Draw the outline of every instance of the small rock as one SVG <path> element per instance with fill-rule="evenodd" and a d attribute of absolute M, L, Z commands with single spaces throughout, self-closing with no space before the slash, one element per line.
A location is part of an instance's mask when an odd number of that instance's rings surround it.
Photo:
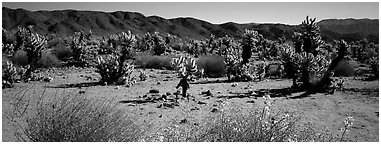
<path fill-rule="evenodd" d="M 232 87 L 234 87 L 238 86 L 238 83 L 234 83 L 233 82 Z"/>
<path fill-rule="evenodd" d="M 116 86 L 115 89 L 119 89 L 119 86 Z"/>
<path fill-rule="evenodd" d="M 168 96 L 173 95 L 169 92 L 167 92 L 166 95 Z"/>
<path fill-rule="evenodd" d="M 213 111 L 213 113 L 218 111 L 218 109 L 217 108 L 213 108 L 211 111 L 212 113 Z"/>
<path fill-rule="evenodd" d="M 161 98 L 165 100 L 167 99 L 167 95 L 163 94 Z"/>
<path fill-rule="evenodd" d="M 163 107 L 162 106 L 162 104 L 160 104 L 156 107 L 159 108 Z"/>
<path fill-rule="evenodd" d="M 79 91 L 79 94 L 84 94 L 86 92 L 84 91 Z"/>
<path fill-rule="evenodd" d="M 202 92 L 202 94 L 205 94 L 207 96 L 213 96 L 213 93 L 209 90 L 205 92 Z"/>
<path fill-rule="evenodd" d="M 143 95 L 143 98 L 146 98 L 147 96 L 148 95 Z"/>
<path fill-rule="evenodd" d="M 149 89 L 149 93 L 159 93 L 159 90 L 155 89 L 151 89 L 150 91 Z"/>
<path fill-rule="evenodd" d="M 170 76 L 166 76 L 165 78 L 170 79 L 171 77 Z"/>
<path fill-rule="evenodd" d="M 162 116 L 162 115 L 163 114 L 159 115 L 159 118 L 163 117 Z"/>
<path fill-rule="evenodd" d="M 195 108 L 191 108 L 190 111 L 199 110 L 199 108 L 197 107 L 193 107 Z"/>
<path fill-rule="evenodd" d="M 198 101 L 197 104 L 207 104 L 207 103 L 200 101 Z"/>
<path fill-rule="evenodd" d="M 48 82 L 50 82 L 54 79 L 52 77 L 48 76 L 49 77 L 45 77 L 43 80 L 43 81 Z"/>
<path fill-rule="evenodd" d="M 180 122 L 180 124 L 187 123 L 187 119 L 182 119 Z"/>
<path fill-rule="evenodd" d="M 157 82 L 158 85 L 162 84 L 160 83 L 162 82 Z"/>

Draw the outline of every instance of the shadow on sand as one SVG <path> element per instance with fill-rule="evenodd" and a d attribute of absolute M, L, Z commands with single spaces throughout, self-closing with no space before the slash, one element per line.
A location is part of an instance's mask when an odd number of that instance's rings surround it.
<path fill-rule="evenodd" d="M 270 95 L 270 97 L 284 97 L 292 99 L 296 99 L 305 98 L 311 95 L 312 93 L 299 89 L 289 88 L 281 88 L 279 89 L 259 89 L 251 92 L 241 93 L 229 93 L 233 95 L 225 96 L 219 96 L 216 98 L 224 98 L 228 99 L 237 98 L 248 98 L 252 97 L 256 98 L 258 97 L 262 97 L 266 95 Z M 302 94 L 295 96 L 291 96 L 295 93 L 300 93 Z"/>
<path fill-rule="evenodd" d="M 88 87 L 102 85 L 98 82 L 83 82 L 85 83 L 70 84 L 65 84 L 54 86 L 44 86 L 47 88 L 75 88 Z"/>

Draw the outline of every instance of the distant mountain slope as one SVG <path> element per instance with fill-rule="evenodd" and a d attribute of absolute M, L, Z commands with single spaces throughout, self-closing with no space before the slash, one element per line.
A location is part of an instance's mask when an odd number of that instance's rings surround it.
<path fill-rule="evenodd" d="M 151 16 L 147 17 L 139 13 L 118 11 L 109 13 L 104 12 L 90 11 L 63 10 L 49 11 L 36 11 L 34 12 L 22 9 L 11 9 L 4 7 L 2 9 L 2 16 L 3 28 L 13 31 L 20 27 L 33 24 L 36 31 L 43 34 L 52 33 L 63 36 L 71 35 L 76 31 L 87 31 L 91 30 L 94 34 L 99 35 L 110 34 L 128 30 L 141 35 L 147 32 L 151 32 L 158 31 L 162 33 L 169 33 L 184 38 L 194 38 L 199 39 L 208 38 L 210 34 L 214 34 L 219 37 L 229 35 L 237 38 L 241 36 L 245 29 L 252 29 L 257 31 L 269 39 L 276 39 L 283 36 L 289 39 L 292 35 L 294 31 L 300 30 L 300 26 L 280 24 L 258 24 L 254 23 L 246 24 L 239 24 L 231 22 L 220 24 L 214 24 L 204 21 L 192 18 L 182 18 L 166 19 L 156 16 Z M 370 41 L 378 42 L 378 20 L 362 19 L 358 20 L 354 19 L 348 19 L 342 20 L 331 19 L 318 22 L 324 39 L 331 41 L 333 39 L 358 40 L 366 38 Z"/>

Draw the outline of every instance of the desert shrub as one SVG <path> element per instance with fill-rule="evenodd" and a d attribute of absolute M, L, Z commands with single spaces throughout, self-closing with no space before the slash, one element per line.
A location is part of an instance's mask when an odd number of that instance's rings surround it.
<path fill-rule="evenodd" d="M 60 46 L 56 47 L 53 49 L 53 53 L 58 59 L 62 61 L 66 61 L 67 60 L 73 56 L 73 51 L 69 48 L 63 46 Z"/>
<path fill-rule="evenodd" d="M 321 132 L 308 124 L 300 124 L 300 117 L 293 115 L 295 114 L 287 113 L 275 112 L 271 110 L 270 98 L 266 98 L 264 107 L 259 109 L 255 108 L 254 111 L 244 112 L 238 107 L 225 108 L 226 103 L 223 104 L 221 111 L 205 119 L 202 124 L 196 125 L 190 124 L 172 125 L 159 132 L 156 137 L 154 135 L 152 141 L 169 142 L 178 141 L 195 142 L 292 142 L 299 141 L 297 142 L 316 141 L 332 141 L 333 139 L 326 132 Z"/>
<path fill-rule="evenodd" d="M 29 63 L 27 57 L 27 53 L 25 51 L 21 50 L 17 51 L 13 57 L 9 59 L 16 65 L 21 66 L 28 65 Z"/>
<path fill-rule="evenodd" d="M 45 51 L 46 52 L 42 52 L 42 56 L 41 57 L 37 62 L 35 65 L 36 68 L 45 68 L 56 67 L 60 67 L 61 65 L 61 64 L 55 55 L 54 55 L 49 52 Z M 25 66 L 29 64 L 29 62 L 27 58 L 27 54 L 25 51 L 19 50 L 21 51 L 16 52 L 15 56 L 12 57 L 11 60 L 15 65 L 21 66 Z"/>
<path fill-rule="evenodd" d="M 171 65 L 171 61 L 173 57 L 174 56 L 157 56 L 147 55 L 143 55 L 141 56 L 137 56 L 135 63 L 137 65 L 141 68 L 145 68 L 162 69 L 173 70 L 173 67 Z"/>
<path fill-rule="evenodd" d="M 280 64 L 274 63 L 273 64 L 269 64 L 266 69 L 266 76 L 274 76 L 280 78 L 278 77 L 283 77 L 284 75 L 284 66 Z"/>
<path fill-rule="evenodd" d="M 59 67 L 61 66 L 61 64 L 58 58 L 54 55 L 49 52 L 46 51 L 42 53 L 42 56 L 40 60 L 36 63 L 36 67 L 41 68 Z"/>
<path fill-rule="evenodd" d="M 213 55 L 204 55 L 199 57 L 196 63 L 197 63 L 197 65 L 200 69 L 204 69 L 205 76 L 206 75 L 210 77 L 221 77 L 225 75 L 226 73 L 225 65 L 224 60 L 221 56 Z"/>
<path fill-rule="evenodd" d="M 340 76 L 347 77 L 354 76 L 355 72 L 355 70 L 353 66 L 346 61 L 345 60 L 341 60 L 343 61 L 340 61 L 338 65 L 335 69 L 334 72 L 334 76 Z"/>
<path fill-rule="evenodd" d="M 120 141 L 138 141 L 140 136 L 142 135 L 142 131 L 126 113 L 118 109 L 118 105 L 110 101 L 105 101 L 92 99 L 85 97 L 82 95 L 68 95 L 66 96 L 57 96 L 54 98 L 42 100 L 37 104 L 37 107 L 33 114 L 27 117 L 26 122 L 27 126 L 24 130 L 25 134 L 30 141 L 39 142 L 59 142 L 63 141 L 70 142 L 97 142 Z"/>

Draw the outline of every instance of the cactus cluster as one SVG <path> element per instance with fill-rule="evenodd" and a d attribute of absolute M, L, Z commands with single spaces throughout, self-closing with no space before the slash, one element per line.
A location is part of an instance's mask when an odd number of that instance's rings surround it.
<path fill-rule="evenodd" d="M 75 63 L 80 66 L 85 66 L 89 65 L 89 63 L 88 61 L 93 58 L 98 53 L 93 53 L 96 52 L 91 46 L 87 45 L 87 43 L 91 40 L 91 36 L 92 34 L 90 30 L 90 32 L 86 34 L 86 33 L 82 31 L 80 32 L 75 32 L 73 36 L 72 35 L 72 40 L 69 46 L 70 46 L 70 48 L 73 52 L 73 59 Z"/>
<path fill-rule="evenodd" d="M 241 69 L 242 69 L 242 71 L 241 80 L 245 81 L 249 81 L 256 80 L 261 81 L 265 78 L 266 70 L 268 63 L 264 61 L 260 61 L 259 63 L 248 63 L 243 65 Z"/>
<path fill-rule="evenodd" d="M 171 38 L 170 38 L 171 36 L 169 35 L 166 37 L 161 36 L 159 32 L 155 32 L 154 34 L 146 33 L 144 37 L 143 38 L 143 46 L 142 46 L 143 51 L 147 50 L 151 50 L 151 53 L 154 55 L 160 55 L 165 54 L 171 51 L 171 49 L 169 45 Z"/>
<path fill-rule="evenodd" d="M 134 70 L 134 66 L 127 63 L 120 63 L 118 57 L 114 55 L 109 55 L 104 58 L 102 57 L 98 57 L 98 62 L 96 66 L 96 72 L 100 74 L 101 78 L 100 82 L 102 83 L 107 82 L 108 84 L 112 84 L 113 83 L 118 85 L 133 84 L 133 79 L 131 75 Z M 122 69 L 118 68 L 122 67 Z"/>
<path fill-rule="evenodd" d="M 112 53 L 114 54 L 109 55 L 104 58 L 102 57 L 98 57 L 96 68 L 96 72 L 100 74 L 101 78 L 100 83 L 106 83 L 111 84 L 113 83 L 119 85 L 125 85 L 130 86 L 137 82 L 136 81 L 134 77 L 130 76 L 134 70 L 134 66 L 125 62 L 128 59 L 131 52 L 136 43 L 136 40 L 135 35 L 129 31 L 127 32 L 123 32 L 115 36 L 113 43 L 113 48 L 114 46 L 116 50 Z"/>

